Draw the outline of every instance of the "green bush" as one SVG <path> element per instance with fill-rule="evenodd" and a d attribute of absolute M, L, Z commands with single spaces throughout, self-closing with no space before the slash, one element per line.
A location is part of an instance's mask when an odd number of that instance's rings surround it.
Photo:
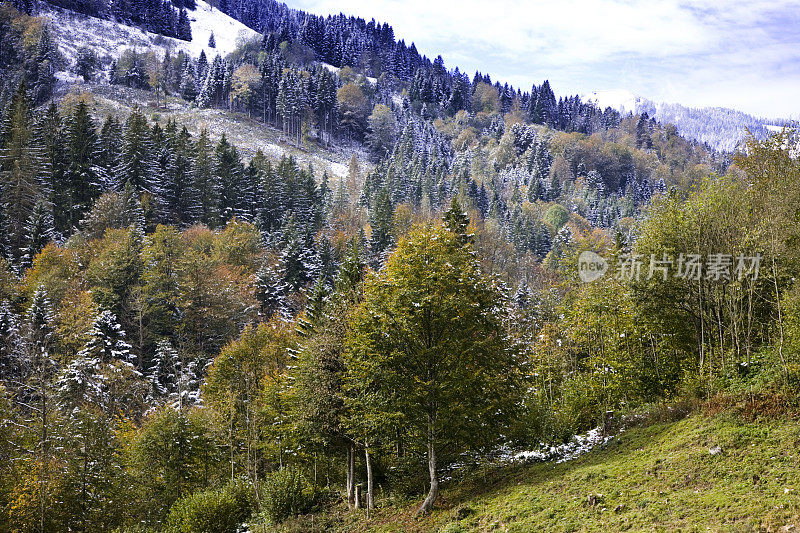
<path fill-rule="evenodd" d="M 562 206 L 558 204 L 553 204 L 546 212 L 543 219 L 554 227 L 557 232 L 561 228 L 569 221 L 569 212 Z"/>
<path fill-rule="evenodd" d="M 292 516 L 303 513 L 309 508 L 313 500 L 307 480 L 297 468 L 287 467 L 267 475 L 262 483 L 261 493 L 262 499 L 261 503 L 263 515 L 273 523 L 279 523 Z"/>
<path fill-rule="evenodd" d="M 215 533 L 236 532 L 238 526 L 250 517 L 253 505 L 252 490 L 250 485 L 242 480 L 234 480 L 220 488 L 197 492 L 182 498 L 173 505 L 168 515 L 166 531 L 173 533 Z"/>

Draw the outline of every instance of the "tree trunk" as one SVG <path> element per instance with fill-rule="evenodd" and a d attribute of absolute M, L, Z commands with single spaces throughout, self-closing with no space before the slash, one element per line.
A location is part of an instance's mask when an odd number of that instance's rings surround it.
<path fill-rule="evenodd" d="M 437 460 L 435 448 L 435 431 L 433 427 L 433 423 L 429 421 L 428 438 L 428 465 L 430 477 L 430 488 L 427 496 L 421 506 L 416 512 L 417 516 L 426 514 L 431 510 L 438 495 L 439 487 L 437 473 Z"/>
<path fill-rule="evenodd" d="M 367 478 L 366 493 L 366 506 L 368 510 L 374 509 L 373 490 L 373 478 L 372 473 L 371 460 L 369 450 L 369 446 L 365 444 L 365 458 Z"/>
<path fill-rule="evenodd" d="M 354 450 L 352 444 L 348 444 L 347 455 L 346 489 L 347 503 L 349 508 L 352 507 L 354 492 Z"/>

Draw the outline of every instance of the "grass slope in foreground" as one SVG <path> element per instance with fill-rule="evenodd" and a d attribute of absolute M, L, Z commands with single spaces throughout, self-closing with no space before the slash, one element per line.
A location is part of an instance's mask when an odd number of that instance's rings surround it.
<path fill-rule="evenodd" d="M 800 426 L 794 421 L 747 422 L 731 415 L 709 416 L 696 414 L 679 421 L 630 429 L 611 441 L 606 447 L 567 463 L 508 466 L 477 475 L 445 490 L 435 513 L 422 520 L 413 520 L 413 506 L 380 509 L 367 521 L 363 515 L 348 514 L 334 526 L 349 531 L 435 531 L 451 533 L 466 531 L 599 531 L 638 530 L 791 531 L 800 519 Z M 723 450 L 712 456 L 709 449 L 718 446 Z M 285 524 L 291 530 L 301 524 Z"/>

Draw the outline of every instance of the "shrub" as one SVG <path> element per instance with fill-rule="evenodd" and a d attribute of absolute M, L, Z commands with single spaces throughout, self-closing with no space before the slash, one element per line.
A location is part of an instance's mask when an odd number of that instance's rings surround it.
<path fill-rule="evenodd" d="M 567 223 L 569 219 L 569 212 L 562 206 L 558 204 L 553 204 L 546 212 L 544 216 L 544 220 L 553 226 L 557 231 Z"/>
<path fill-rule="evenodd" d="M 295 468 L 288 467 L 272 473 L 266 476 L 263 482 L 261 491 L 262 499 L 262 512 L 272 523 L 279 523 L 290 517 L 305 512 L 310 506 L 313 500 L 306 480 L 300 471 Z"/>
<path fill-rule="evenodd" d="M 220 488 L 197 492 L 182 498 L 173 505 L 168 516 L 166 531 L 173 533 L 215 533 L 236 532 L 239 525 L 251 515 L 253 501 L 251 487 L 248 483 L 242 480 L 234 480 Z"/>

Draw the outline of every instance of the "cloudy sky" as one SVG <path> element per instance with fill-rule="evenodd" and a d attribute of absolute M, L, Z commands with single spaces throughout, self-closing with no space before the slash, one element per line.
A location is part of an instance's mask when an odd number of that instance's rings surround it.
<path fill-rule="evenodd" d="M 396 37 L 415 42 L 420 52 L 431 57 L 441 53 L 449 69 L 458 66 L 472 75 L 476 69 L 525 89 L 548 78 L 558 95 L 624 89 L 657 101 L 675 102 L 691 106 L 718 106 L 735 108 L 753 114 L 770 117 L 800 117 L 800 0 L 681 1 L 543 0 L 287 0 L 288 5 L 319 14 L 345 13 L 392 24 Z"/>

